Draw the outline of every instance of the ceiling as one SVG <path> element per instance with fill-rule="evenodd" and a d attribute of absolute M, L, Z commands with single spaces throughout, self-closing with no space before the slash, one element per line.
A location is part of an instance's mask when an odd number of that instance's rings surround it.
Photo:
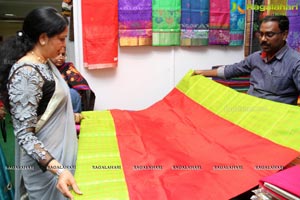
<path fill-rule="evenodd" d="M 62 0 L 0 0 L 0 20 L 3 21 L 19 21 L 23 19 L 27 14 L 30 11 L 35 8 L 45 6 L 50 6 L 54 7 L 60 11 L 61 7 Z"/>

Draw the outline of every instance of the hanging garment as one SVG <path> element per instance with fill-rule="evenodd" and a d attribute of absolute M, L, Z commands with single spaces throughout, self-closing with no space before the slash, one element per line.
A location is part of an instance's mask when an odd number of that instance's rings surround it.
<path fill-rule="evenodd" d="M 246 10 L 245 5 L 245 0 L 230 0 L 230 41 L 229 46 L 239 46 L 243 45 L 244 39 L 245 19 L 245 14 Z"/>
<path fill-rule="evenodd" d="M 152 0 L 134 0 L 136 1 L 128 0 L 119 0 L 119 18 L 118 16 L 119 22 L 119 42 L 120 46 L 151 46 L 152 44 Z"/>
<path fill-rule="evenodd" d="M 208 34 L 209 12 L 209 0 L 182 0 L 181 3 L 182 7 L 181 12 L 181 46 L 197 46 L 208 45 Z"/>
<path fill-rule="evenodd" d="M 81 2 L 82 16 L 82 30 L 83 52 L 83 58 L 84 66 L 89 69 L 93 69 L 108 68 L 117 67 L 118 59 L 118 0 L 82 0 Z"/>
<path fill-rule="evenodd" d="M 152 2 L 152 27 L 153 31 L 152 36 L 152 45 L 155 46 L 179 46 L 180 44 L 180 34 L 181 4 L 181 0 L 171 0 L 173 1 L 165 0 L 156 0 Z"/>
<path fill-rule="evenodd" d="M 210 0 L 209 15 L 209 44 L 212 45 L 228 45 L 230 41 L 230 30 L 229 32 L 230 24 L 230 1 L 228 0 Z"/>

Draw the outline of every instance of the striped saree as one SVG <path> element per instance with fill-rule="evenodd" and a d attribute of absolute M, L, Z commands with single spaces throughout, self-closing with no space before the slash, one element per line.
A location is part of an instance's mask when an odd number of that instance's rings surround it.
<path fill-rule="evenodd" d="M 269 101 L 237 92 L 202 76 L 192 76 L 190 71 L 180 82 L 165 98 L 146 109 L 138 111 L 116 110 L 83 112 L 84 116 L 79 142 L 79 152 L 77 161 L 75 178 L 84 195 L 75 197 L 78 199 L 139 199 L 148 200 L 159 199 L 163 200 L 198 199 L 229 199 L 257 185 L 260 179 L 278 171 L 299 155 L 300 141 L 299 127 L 300 115 L 299 107 Z"/>

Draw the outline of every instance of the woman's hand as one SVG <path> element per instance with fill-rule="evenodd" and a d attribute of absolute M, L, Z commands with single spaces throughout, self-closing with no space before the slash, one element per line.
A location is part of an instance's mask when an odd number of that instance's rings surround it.
<path fill-rule="evenodd" d="M 81 120 L 84 118 L 82 114 L 80 113 L 74 113 L 74 119 L 76 124 L 80 124 Z"/>
<path fill-rule="evenodd" d="M 77 194 L 83 195 L 82 194 L 82 193 L 78 187 L 75 180 L 73 176 L 70 172 L 70 171 L 66 169 L 59 175 L 58 179 L 57 186 L 56 186 L 59 191 L 66 197 L 71 199 L 71 200 L 75 199 L 70 191 L 70 189 L 74 189 L 72 190 Z"/>
<path fill-rule="evenodd" d="M 70 190 L 73 189 L 73 191 L 77 194 L 82 194 L 77 185 L 73 175 L 72 174 L 69 170 L 63 168 L 63 167 L 57 160 L 53 159 L 54 160 L 51 160 L 47 167 L 48 170 L 54 174 L 56 174 L 58 175 L 58 179 L 56 187 L 64 196 L 73 200 L 74 198 Z"/>

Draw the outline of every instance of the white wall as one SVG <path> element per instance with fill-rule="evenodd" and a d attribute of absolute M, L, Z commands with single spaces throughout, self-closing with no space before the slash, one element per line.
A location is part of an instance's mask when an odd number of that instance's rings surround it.
<path fill-rule="evenodd" d="M 74 18 L 79 22 L 74 24 L 75 36 L 75 54 L 74 61 L 79 70 L 88 81 L 91 87 L 96 94 L 96 99 L 95 110 L 115 109 L 138 110 L 146 108 L 158 101 L 168 94 L 187 72 L 191 69 L 207 69 L 214 65 L 234 63 L 241 60 L 244 56 L 243 47 L 208 46 L 198 47 L 119 47 L 119 56 L 118 67 L 114 69 L 106 69 L 88 70 L 83 67 L 81 29 L 80 9 L 76 9 L 77 6 L 75 2 L 74 9 Z"/>
<path fill-rule="evenodd" d="M 119 48 L 119 60 L 118 67 L 114 69 L 107 69 L 89 70 L 82 68 L 83 64 L 77 65 L 81 72 L 88 81 L 90 85 L 96 94 L 96 102 L 95 109 L 99 110 L 106 109 L 114 109 L 139 110 L 149 106 L 163 98 L 181 79 L 188 70 L 199 68 L 204 69 L 209 68 L 213 65 L 224 64 L 229 64 L 243 59 L 243 47 L 234 48 L 212 46 L 207 47 L 187 48 L 177 47 L 133 47 Z"/>
<path fill-rule="evenodd" d="M 243 47 L 208 46 L 198 47 L 119 47 L 119 60 L 117 69 L 110 69 L 88 70 L 83 67 L 81 31 L 81 13 L 79 8 L 80 0 L 77 1 L 73 1 L 74 5 L 74 14 L 75 44 L 70 42 L 67 44 L 68 60 L 74 62 L 79 70 L 85 77 L 96 94 L 96 102 L 95 109 L 99 110 L 108 109 L 117 109 L 138 110 L 143 109 L 162 99 L 170 91 L 174 88 L 188 70 L 198 68 L 204 69 L 209 68 L 213 65 L 224 64 L 228 64 L 239 61 L 243 58 Z M 0 31 L 1 35 L 5 37 L 9 35 L 15 34 L 16 30 L 20 30 L 22 23 L 5 23 L 5 27 Z M 0 24 L 2 28 L 4 25 Z"/>

